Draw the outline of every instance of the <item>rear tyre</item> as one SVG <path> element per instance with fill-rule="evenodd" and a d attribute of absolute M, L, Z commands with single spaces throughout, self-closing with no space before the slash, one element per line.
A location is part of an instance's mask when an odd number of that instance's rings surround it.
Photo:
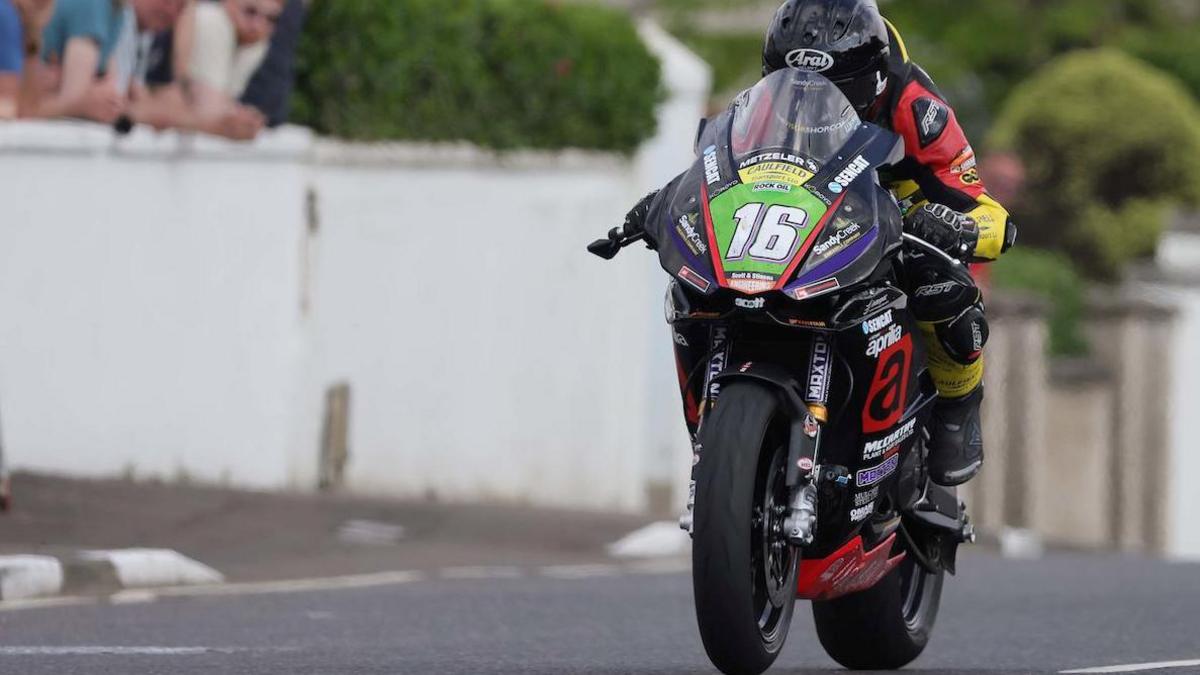
<path fill-rule="evenodd" d="M 828 601 L 814 601 L 812 607 L 818 636 L 827 653 L 843 667 L 855 670 L 889 670 L 901 668 L 915 660 L 925 649 L 936 621 L 945 573 L 930 574 L 909 556 L 876 585 L 868 590 Z"/>
<path fill-rule="evenodd" d="M 788 491 L 785 484 L 786 432 L 774 393 L 754 383 L 734 382 L 724 387 L 718 404 L 705 420 L 700 434 L 701 458 L 696 470 L 695 526 L 693 536 L 693 583 L 697 620 L 705 650 L 715 666 L 728 675 L 758 675 L 771 666 L 784 645 L 794 610 L 798 554 L 784 539 L 783 521 L 788 512 Z"/>

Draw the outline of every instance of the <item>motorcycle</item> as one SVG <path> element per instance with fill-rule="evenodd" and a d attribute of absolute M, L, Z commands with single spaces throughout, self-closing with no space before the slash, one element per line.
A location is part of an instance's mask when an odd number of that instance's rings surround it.
<path fill-rule="evenodd" d="M 925 366 L 925 351 L 904 291 L 905 257 L 939 256 L 962 271 L 962 264 L 905 231 L 899 205 L 878 180 L 878 170 L 904 158 L 903 139 L 861 119 L 839 89 L 819 74 L 785 68 L 766 77 L 699 132 L 696 162 L 655 197 L 643 233 L 615 229 L 588 247 L 591 253 L 610 260 L 624 247 L 646 239 L 671 277 L 666 300 L 667 321 L 675 327 L 706 327 L 710 351 L 693 376 L 703 378 L 689 505 L 680 523 L 693 537 L 692 566 L 696 618 L 707 655 L 724 674 L 758 674 L 771 667 L 785 643 L 797 599 L 810 599 L 819 640 L 832 659 L 851 669 L 896 669 L 910 663 L 924 651 L 937 617 L 945 573 L 955 573 L 957 546 L 975 538 L 958 491 L 931 483 L 926 471 L 926 427 L 937 392 Z"/>

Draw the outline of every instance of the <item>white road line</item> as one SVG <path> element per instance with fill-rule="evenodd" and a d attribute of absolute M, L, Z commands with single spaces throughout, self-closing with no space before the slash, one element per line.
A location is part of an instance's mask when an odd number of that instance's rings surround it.
<path fill-rule="evenodd" d="M 537 570 L 543 576 L 558 579 L 579 579 L 599 577 L 608 577 L 618 575 L 621 571 L 619 567 L 614 565 L 562 565 L 542 567 Z"/>
<path fill-rule="evenodd" d="M 463 567 L 453 567 L 441 569 L 438 575 L 443 579 L 454 580 L 514 579 L 525 577 L 525 572 L 518 567 L 490 566 L 465 566 Z"/>
<path fill-rule="evenodd" d="M 193 655 L 212 653 L 228 653 L 250 651 L 246 649 L 227 648 L 139 646 L 99 646 L 86 645 L 82 646 L 14 646 L 0 647 L 0 656 L 39 656 L 110 655 L 139 655 L 162 656 Z"/>
<path fill-rule="evenodd" d="M 59 596 L 57 597 L 37 598 L 13 600 L 6 600 L 0 603 L 0 612 L 60 607 L 94 605 L 99 603 L 100 598 L 75 596 Z"/>
<path fill-rule="evenodd" d="M 136 604 L 142 604 L 156 601 L 158 597 L 155 591 L 143 589 L 128 589 L 108 595 L 107 601 L 111 604 L 117 605 Z"/>
<path fill-rule="evenodd" d="M 1200 667 L 1200 659 L 1190 660 L 1148 663 L 1085 668 L 1059 671 L 1063 674 L 1089 674 L 1141 672 L 1154 670 L 1193 667 Z"/>
<path fill-rule="evenodd" d="M 395 571 L 381 573 L 330 577 L 262 582 L 232 583 L 207 586 L 187 586 L 156 589 L 155 593 L 161 597 L 211 596 L 287 593 L 374 587 L 378 586 L 404 584 L 424 579 L 426 575 L 413 571 Z"/>

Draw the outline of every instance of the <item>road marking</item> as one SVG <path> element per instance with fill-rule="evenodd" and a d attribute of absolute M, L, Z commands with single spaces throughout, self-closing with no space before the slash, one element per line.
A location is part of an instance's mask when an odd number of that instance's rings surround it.
<path fill-rule="evenodd" d="M 59 597 L 36 598 L 13 600 L 6 600 L 0 603 L 0 612 L 47 608 L 93 605 L 99 603 L 100 598 L 75 596 L 57 596 Z"/>
<path fill-rule="evenodd" d="M 155 594 L 164 597 L 214 596 L 289 593 L 361 588 L 408 583 L 424 579 L 426 575 L 413 571 L 395 571 L 380 573 L 277 581 L 232 583 L 207 586 L 186 586 L 157 589 Z"/>
<path fill-rule="evenodd" d="M 620 573 L 620 568 L 614 565 L 562 565 L 542 567 L 537 570 L 543 576 L 558 579 L 579 579 L 614 576 Z"/>
<path fill-rule="evenodd" d="M 525 577 L 525 572 L 518 567 L 486 566 L 465 566 L 440 569 L 439 576 L 444 579 L 453 580 L 514 579 Z"/>
<path fill-rule="evenodd" d="M 161 656 L 193 655 L 213 653 L 230 653 L 251 651 L 243 648 L 179 647 L 142 646 L 86 646 L 14 646 L 0 647 L 0 656 L 45 656 L 138 655 Z"/>
<path fill-rule="evenodd" d="M 1200 659 L 1190 660 L 1135 664 L 1097 667 L 1059 671 L 1063 674 L 1089 674 L 1141 672 L 1154 670 L 1193 667 L 1200 667 Z"/>
<path fill-rule="evenodd" d="M 156 601 L 158 597 L 154 591 L 143 589 L 128 589 L 111 594 L 107 599 L 110 604 L 118 605 L 135 604 L 142 604 Z"/>

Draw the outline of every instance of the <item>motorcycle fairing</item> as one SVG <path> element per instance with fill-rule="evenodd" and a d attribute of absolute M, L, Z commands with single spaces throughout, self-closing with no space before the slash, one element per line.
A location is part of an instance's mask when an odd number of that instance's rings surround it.
<path fill-rule="evenodd" d="M 820 560 L 800 560 L 797 578 L 797 597 L 801 599 L 818 600 L 830 600 L 871 588 L 903 561 L 906 555 L 903 551 L 895 557 L 890 556 L 896 537 L 894 533 L 869 551 L 865 550 L 862 536 L 856 536 L 832 554 Z"/>
<path fill-rule="evenodd" d="M 730 145 L 732 114 L 724 113 L 709 126 L 705 136 L 720 142 L 707 146 L 690 169 L 669 184 L 654 202 L 645 229 L 657 244 L 663 269 L 705 296 L 725 287 L 750 296 L 780 290 L 796 300 L 804 300 L 860 283 L 873 272 L 876 260 L 899 244 L 898 210 L 876 183 L 875 170 L 903 156 L 903 141 L 889 131 L 861 122 L 834 159 L 826 164 L 776 148 L 757 148 L 737 162 Z M 760 236 L 770 228 L 776 228 L 778 237 Z"/>

